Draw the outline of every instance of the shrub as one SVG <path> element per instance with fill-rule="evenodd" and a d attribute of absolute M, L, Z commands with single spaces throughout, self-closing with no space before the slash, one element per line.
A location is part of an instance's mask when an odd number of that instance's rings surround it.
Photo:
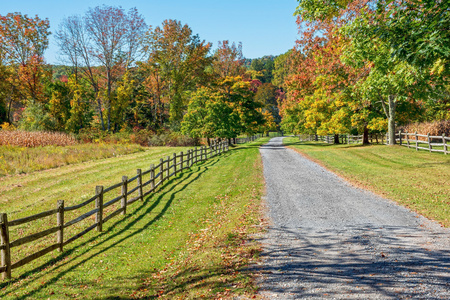
<path fill-rule="evenodd" d="M 29 103 L 23 112 L 22 117 L 19 122 L 19 128 L 26 131 L 46 131 L 54 129 L 55 126 L 54 121 L 45 109 L 43 104 L 38 103 Z"/>
<path fill-rule="evenodd" d="M 156 134 L 150 137 L 148 145 L 151 146 L 193 146 L 198 144 L 198 140 L 189 137 L 175 132 L 164 132 L 158 135 Z"/>

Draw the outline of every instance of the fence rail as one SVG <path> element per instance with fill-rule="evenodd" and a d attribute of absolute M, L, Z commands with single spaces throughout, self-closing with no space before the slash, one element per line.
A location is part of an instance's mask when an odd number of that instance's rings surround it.
<path fill-rule="evenodd" d="M 395 134 L 395 142 L 401 146 L 415 149 L 416 151 L 421 150 L 426 150 L 430 152 L 438 152 L 446 154 L 450 153 L 449 149 L 450 147 L 450 137 L 446 137 L 445 135 L 439 136 L 432 136 L 429 134 L 425 135 L 416 133 L 411 133 L 399 131 L 399 132 Z M 299 138 L 304 141 L 321 141 L 332 144 L 335 142 L 334 135 L 328 135 L 324 136 L 316 135 L 300 135 Z M 339 141 L 343 144 L 363 144 L 363 135 L 339 135 Z M 369 134 L 369 142 L 373 144 L 389 144 L 389 136 L 382 134 Z"/>
<path fill-rule="evenodd" d="M 396 136 L 396 141 L 399 145 L 404 146 L 409 148 L 413 148 L 417 151 L 420 150 L 426 150 L 430 152 L 440 152 L 446 154 L 450 153 L 449 149 L 450 143 L 450 137 L 446 137 L 445 135 L 439 136 L 431 136 L 430 134 L 424 135 L 416 133 L 418 132 L 412 133 L 398 131 L 400 132 Z M 426 145 L 425 147 L 422 145 Z M 436 149 L 441 148 L 443 149 Z"/>
<path fill-rule="evenodd" d="M 101 233 L 104 223 L 119 215 L 125 215 L 127 211 L 127 206 L 137 201 L 143 201 L 146 196 L 153 192 L 166 181 L 180 172 L 198 162 L 204 161 L 229 150 L 229 142 L 225 140 L 217 143 L 213 143 L 209 146 L 196 147 L 185 152 L 175 153 L 165 159 L 160 159 L 160 163 L 156 165 L 150 165 L 150 169 L 144 171 L 137 169 L 136 176 L 130 178 L 123 176 L 122 181 L 109 187 L 97 186 L 93 197 L 79 204 L 65 207 L 63 200 L 58 200 L 55 209 L 50 210 L 8 222 L 7 213 L 0 213 L 0 232 L 1 242 L 0 246 L 1 258 L 0 270 L 3 279 L 11 279 L 11 271 L 24 265 L 56 249 L 63 252 L 65 246 L 73 242 L 94 229 Z M 56 226 L 29 235 L 15 240 L 11 240 L 9 228 L 28 223 L 56 215 Z M 57 237 L 55 243 L 12 263 L 11 249 L 27 244 L 55 233 Z M 95 216 L 95 223 L 70 237 L 64 235 L 64 230 L 92 216 Z M 65 220 L 65 212 L 75 211 L 85 207 L 94 202 L 96 207 L 70 220 Z M 120 188 L 120 195 L 104 203 L 105 195 Z M 256 140 L 260 135 L 237 139 L 238 144 Z M 120 202 L 120 207 L 106 215 L 104 209 Z M 149 175 L 149 180 L 143 181 L 143 175 Z M 129 186 L 135 181 L 135 186 Z"/>

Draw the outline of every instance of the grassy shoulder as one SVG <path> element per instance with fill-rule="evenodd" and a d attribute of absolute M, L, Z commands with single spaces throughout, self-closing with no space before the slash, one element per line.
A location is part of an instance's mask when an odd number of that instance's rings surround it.
<path fill-rule="evenodd" d="M 100 144 L 88 143 L 86 144 L 80 144 L 65 146 L 49 146 L 27 147 L 4 145 L 0 146 L 0 177 L 7 175 L 12 175 L 28 173 L 87 161 L 112 157 L 145 151 L 145 148 L 136 144 Z"/>
<path fill-rule="evenodd" d="M 385 197 L 393 200 L 429 218 L 436 220 L 444 226 L 450 227 L 450 157 L 442 154 L 423 151 L 417 152 L 411 149 L 399 146 L 390 147 L 383 145 L 362 146 L 358 145 L 330 145 L 318 142 L 299 142 L 297 138 L 292 137 L 283 139 L 286 145 L 302 153 L 358 186 L 366 188 Z"/>
<path fill-rule="evenodd" d="M 1 284 L 0 298 L 5 299 L 45 298 L 50 299 L 72 298 L 83 299 L 114 299 L 153 298 L 182 299 L 231 297 L 237 294 L 253 294 L 255 288 L 251 280 L 251 275 L 242 270 L 259 252 L 258 246 L 247 241 L 248 235 L 259 230 L 261 197 L 264 189 L 264 183 L 258 147 L 266 138 L 260 141 L 240 146 L 215 158 L 196 165 L 180 174 L 162 187 L 159 192 L 151 195 L 143 201 L 130 206 L 126 217 L 117 217 L 105 224 L 103 233 L 92 232 L 73 244 L 68 245 L 63 253 L 53 252 L 23 267 L 13 271 L 13 279 Z M 9 210 L 14 216 L 20 216 L 24 210 L 37 207 L 42 211 L 46 206 L 53 207 L 57 199 L 82 198 L 86 192 L 79 182 L 90 176 L 91 185 L 86 190 L 93 191 L 94 185 L 106 184 L 112 173 L 117 180 L 122 175 L 133 175 L 130 169 L 143 168 L 175 150 L 166 148 L 150 155 L 144 152 L 117 158 L 80 164 L 17 177 L 17 183 L 23 187 L 10 187 L 16 192 L 16 197 L 9 196 L 9 204 L 3 204 L 2 211 Z M 26 191 L 18 191 L 25 186 L 30 191 L 34 189 L 57 189 L 56 194 L 42 195 L 24 204 Z M 26 183 L 19 183 L 23 177 Z M 176 152 L 184 150 L 177 147 Z"/>

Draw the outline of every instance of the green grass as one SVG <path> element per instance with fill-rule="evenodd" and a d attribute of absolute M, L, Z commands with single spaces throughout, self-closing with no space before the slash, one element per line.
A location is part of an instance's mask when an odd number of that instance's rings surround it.
<path fill-rule="evenodd" d="M 399 146 L 392 147 L 383 145 L 362 146 L 358 145 L 330 145 L 318 142 L 299 142 L 297 138 L 284 138 L 284 143 L 294 149 L 319 162 L 329 169 L 347 179 L 356 185 L 367 188 L 372 191 L 397 202 L 429 218 L 436 220 L 446 227 L 450 227 L 450 156 L 439 153 L 431 153 L 423 151 L 417 151 Z"/>
<path fill-rule="evenodd" d="M 259 230 L 260 201 L 264 185 L 258 147 L 267 138 L 256 142 L 240 146 L 215 158 L 193 166 L 165 184 L 159 192 L 151 195 L 142 202 L 138 202 L 129 207 L 127 215 L 117 217 L 105 224 L 103 233 L 91 232 L 76 242 L 68 245 L 63 253 L 53 252 L 21 268 L 13 270 L 13 279 L 1 284 L 0 299 L 116 299 L 151 298 L 183 299 L 228 297 L 237 294 L 253 294 L 255 289 L 250 274 L 242 269 L 259 253 L 258 246 L 247 241 L 248 235 Z M 153 148 L 146 152 L 63 167 L 27 175 L 2 178 L 2 193 L 8 201 L 1 204 L 0 211 L 6 211 L 11 219 L 55 207 L 57 199 L 63 199 L 73 204 L 92 195 L 95 185 L 102 184 L 106 186 L 120 180 L 121 175 L 134 175 L 136 168 L 145 168 L 162 157 L 185 148 Z M 29 246 L 37 250 L 39 243 Z"/>
<path fill-rule="evenodd" d="M 145 151 L 144 147 L 134 144 L 93 144 L 90 143 L 67 146 L 47 146 L 31 147 L 9 146 L 0 146 L 0 177 L 7 175 L 11 175 L 28 173 L 87 161 L 112 157 L 138 152 Z"/>

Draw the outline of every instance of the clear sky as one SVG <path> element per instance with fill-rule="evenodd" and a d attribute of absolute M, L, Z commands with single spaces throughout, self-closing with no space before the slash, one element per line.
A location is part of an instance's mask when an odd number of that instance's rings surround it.
<path fill-rule="evenodd" d="M 223 0 L 219 1 L 211 0 L 112 0 L 108 1 L 86 0 L 0 0 L 0 14 L 5 15 L 10 12 L 18 12 L 32 16 L 38 15 L 42 19 L 48 18 L 50 22 L 50 30 L 55 33 L 62 18 L 74 15 L 83 15 L 91 7 L 102 5 L 120 6 L 126 10 L 135 6 L 144 17 L 147 24 L 155 27 L 159 25 L 166 19 L 176 19 L 189 26 L 195 34 L 199 34 L 200 38 L 212 43 L 215 48 L 218 41 L 227 40 L 231 42 L 242 42 L 244 57 L 249 58 L 257 58 L 267 55 L 280 55 L 294 46 L 297 35 L 297 28 L 293 14 L 297 5 L 297 0 Z M 58 49 L 51 34 L 49 47 L 45 54 L 46 62 L 51 63 L 58 63 Z"/>

